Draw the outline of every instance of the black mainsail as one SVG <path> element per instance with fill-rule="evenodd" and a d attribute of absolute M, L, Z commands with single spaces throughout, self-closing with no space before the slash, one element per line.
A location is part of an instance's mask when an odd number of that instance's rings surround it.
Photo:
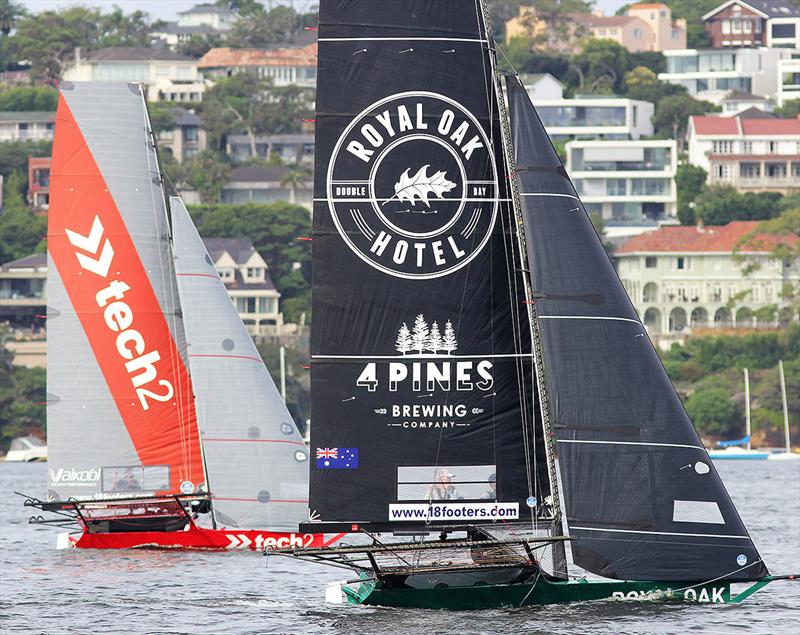
<path fill-rule="evenodd" d="M 412 530 L 525 520 L 551 527 L 559 509 L 538 404 L 522 264 L 519 260 L 493 60 L 480 2 L 470 0 L 399 2 L 384 0 L 323 2 L 320 9 L 314 225 L 314 284 L 312 346 L 312 452 L 310 506 L 311 530 Z"/>
<path fill-rule="evenodd" d="M 556 434 L 563 492 L 575 564 L 608 578 L 646 580 L 704 580 L 724 576 L 727 581 L 757 579 L 769 574 L 700 440 L 563 167 L 518 77 L 508 78 L 507 89 L 515 155 L 516 192 L 523 215 L 531 282 L 536 299 L 536 324 L 541 337 L 550 422 Z"/>

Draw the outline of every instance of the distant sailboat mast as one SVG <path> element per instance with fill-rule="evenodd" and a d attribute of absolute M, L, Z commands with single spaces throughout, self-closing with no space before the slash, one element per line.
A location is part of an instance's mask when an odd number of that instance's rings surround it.
<path fill-rule="evenodd" d="M 747 368 L 744 368 L 745 395 L 746 415 L 746 444 L 747 450 L 751 450 L 751 419 L 750 394 L 749 373 Z"/>
<path fill-rule="evenodd" d="M 787 454 L 791 452 L 791 447 L 790 432 L 788 414 L 788 409 L 784 371 L 782 359 L 778 363 L 781 389 L 785 439 L 785 447 Z"/>

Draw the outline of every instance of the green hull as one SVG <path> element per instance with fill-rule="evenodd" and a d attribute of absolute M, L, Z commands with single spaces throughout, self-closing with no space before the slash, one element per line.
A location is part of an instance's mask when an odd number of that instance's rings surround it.
<path fill-rule="evenodd" d="M 476 610 L 599 600 L 643 600 L 675 602 L 730 603 L 740 601 L 769 582 L 769 577 L 755 583 L 750 589 L 732 597 L 729 584 L 719 583 L 703 583 L 697 584 L 674 582 L 630 581 L 551 581 L 542 577 L 534 584 L 507 584 L 425 589 L 403 588 L 387 588 L 379 581 L 365 581 L 355 589 L 343 587 L 348 603 L 398 607 L 461 610 Z"/>

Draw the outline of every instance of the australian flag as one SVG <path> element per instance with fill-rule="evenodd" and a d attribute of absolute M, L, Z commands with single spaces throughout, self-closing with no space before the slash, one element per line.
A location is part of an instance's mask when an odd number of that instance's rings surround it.
<path fill-rule="evenodd" d="M 317 469 L 354 469 L 358 468 L 358 448 L 318 448 L 316 450 L 316 465 Z"/>

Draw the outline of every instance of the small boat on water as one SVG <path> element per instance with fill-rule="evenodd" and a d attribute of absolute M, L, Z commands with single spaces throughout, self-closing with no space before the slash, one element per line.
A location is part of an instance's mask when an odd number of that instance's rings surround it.
<path fill-rule="evenodd" d="M 48 216 L 48 438 L 50 447 L 47 500 L 27 499 L 26 505 L 55 514 L 55 518 L 34 517 L 31 521 L 78 529 L 60 537 L 59 546 L 112 549 L 138 547 L 202 549 L 262 549 L 268 545 L 324 545 L 324 536 L 296 532 L 308 503 L 308 451 L 253 342 L 240 319 L 182 202 L 174 197 L 167 204 L 142 85 L 132 83 L 63 83 L 59 97 L 51 173 L 51 204 Z"/>
<path fill-rule="evenodd" d="M 8 462 L 26 462 L 47 461 L 47 445 L 39 437 L 31 436 L 20 437 L 13 439 L 4 460 Z"/>
<path fill-rule="evenodd" d="M 351 569 L 354 577 L 329 585 L 327 598 L 356 604 L 445 609 L 479 609 L 609 599 L 737 603 L 773 580 L 699 438 L 519 78 L 498 71 L 484 0 L 322 0 L 320 6 L 313 245 L 312 411 L 309 518 L 302 531 L 358 533 L 364 544 L 321 548 L 267 549 L 266 556 L 289 556 Z M 730 588 L 735 582 L 749 585 L 739 593 Z"/>

